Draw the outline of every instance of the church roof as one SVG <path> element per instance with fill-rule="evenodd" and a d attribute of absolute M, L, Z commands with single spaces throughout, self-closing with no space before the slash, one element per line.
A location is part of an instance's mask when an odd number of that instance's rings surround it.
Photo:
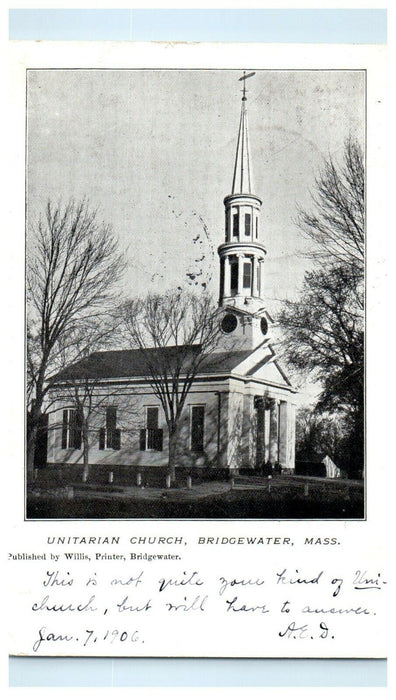
<path fill-rule="evenodd" d="M 96 352 L 62 370 L 55 378 L 60 381 L 89 378 L 89 379 L 124 378 L 143 377 L 148 375 L 147 367 L 151 362 L 158 363 L 162 366 L 168 365 L 170 369 L 177 362 L 184 362 L 184 367 L 189 367 L 194 355 L 200 352 L 200 345 L 192 345 L 188 346 L 176 346 L 160 348 L 148 348 L 143 351 L 136 349 L 119 350 Z M 216 352 L 206 355 L 200 365 L 198 374 L 219 372 L 226 373 L 230 371 L 251 354 L 251 350 L 239 350 L 241 351 Z"/>

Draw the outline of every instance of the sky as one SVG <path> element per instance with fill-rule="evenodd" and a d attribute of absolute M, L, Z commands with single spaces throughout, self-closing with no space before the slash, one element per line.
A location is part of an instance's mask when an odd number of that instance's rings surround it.
<path fill-rule="evenodd" d="M 219 272 L 217 248 L 224 240 L 224 196 L 230 194 L 241 104 L 241 71 L 225 70 L 29 70 L 27 86 L 27 194 L 29 221 L 35 221 L 48 200 L 64 202 L 84 197 L 112 227 L 129 259 L 125 281 L 126 293 L 133 296 L 174 287 L 186 281 L 186 271 L 202 273 L 194 281 L 209 283 L 209 288 L 217 297 Z M 302 254 L 308 245 L 295 224 L 297 207 L 309 208 L 315 178 L 325 158 L 341 159 L 345 140 L 350 133 L 364 144 L 365 106 L 364 71 L 341 70 L 258 71 L 247 82 L 250 149 L 255 193 L 262 199 L 260 239 L 268 251 L 265 266 L 265 294 L 270 312 L 279 299 L 295 297 L 308 264 Z"/>

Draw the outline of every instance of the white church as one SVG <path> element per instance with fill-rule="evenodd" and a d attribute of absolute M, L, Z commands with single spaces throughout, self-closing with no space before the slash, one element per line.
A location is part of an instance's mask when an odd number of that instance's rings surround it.
<path fill-rule="evenodd" d="M 186 399 L 179 438 L 177 466 L 203 470 L 220 469 L 235 473 L 242 469 L 256 470 L 266 465 L 293 472 L 295 463 L 295 390 L 278 362 L 272 342 L 274 330 L 264 297 L 264 277 L 266 250 L 260 225 L 261 199 L 254 193 L 249 148 L 246 91 L 244 87 L 231 192 L 225 199 L 225 238 L 219 247 L 221 335 L 217 348 L 201 365 Z M 120 350 L 95 353 L 84 360 L 84 374 L 95 378 L 96 393 L 101 396 L 89 436 L 89 463 L 98 467 L 131 469 L 131 476 L 135 469 L 165 467 L 168 462 L 168 430 L 161 404 L 151 387 L 140 350 Z M 47 465 L 83 465 L 83 444 L 75 410 L 62 399 L 62 380 L 57 387 L 59 399 L 49 419 Z M 82 376 L 78 362 L 67 370 L 69 376 Z"/>

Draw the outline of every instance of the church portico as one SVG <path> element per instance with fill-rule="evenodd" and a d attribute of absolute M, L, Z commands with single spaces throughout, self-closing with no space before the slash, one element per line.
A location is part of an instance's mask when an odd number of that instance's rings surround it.
<path fill-rule="evenodd" d="M 260 469 L 266 465 L 272 468 L 276 466 L 289 470 L 294 468 L 294 456 L 290 448 L 290 423 L 292 419 L 291 404 L 287 398 L 280 399 L 271 397 L 268 393 L 264 396 L 258 395 L 249 395 L 250 407 L 245 408 L 246 414 L 251 418 L 245 422 L 245 428 L 251 432 L 248 454 L 246 453 L 244 467 Z"/>

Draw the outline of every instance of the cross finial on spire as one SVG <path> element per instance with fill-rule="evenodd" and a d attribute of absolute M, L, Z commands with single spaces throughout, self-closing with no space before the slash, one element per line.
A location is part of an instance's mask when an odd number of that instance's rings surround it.
<path fill-rule="evenodd" d="M 247 74 L 245 70 L 242 75 L 239 79 L 239 81 L 243 80 L 243 94 L 242 101 L 246 101 L 247 100 L 246 93 L 246 79 L 247 79 L 255 75 L 255 72 L 251 72 Z"/>
<path fill-rule="evenodd" d="M 252 192 L 252 182 L 249 158 L 248 128 L 247 124 L 246 89 L 246 80 L 255 75 L 255 72 L 247 73 L 245 70 L 239 80 L 243 82 L 243 91 L 240 121 L 235 162 L 232 190 L 232 194 L 238 193 L 249 194 Z"/>

